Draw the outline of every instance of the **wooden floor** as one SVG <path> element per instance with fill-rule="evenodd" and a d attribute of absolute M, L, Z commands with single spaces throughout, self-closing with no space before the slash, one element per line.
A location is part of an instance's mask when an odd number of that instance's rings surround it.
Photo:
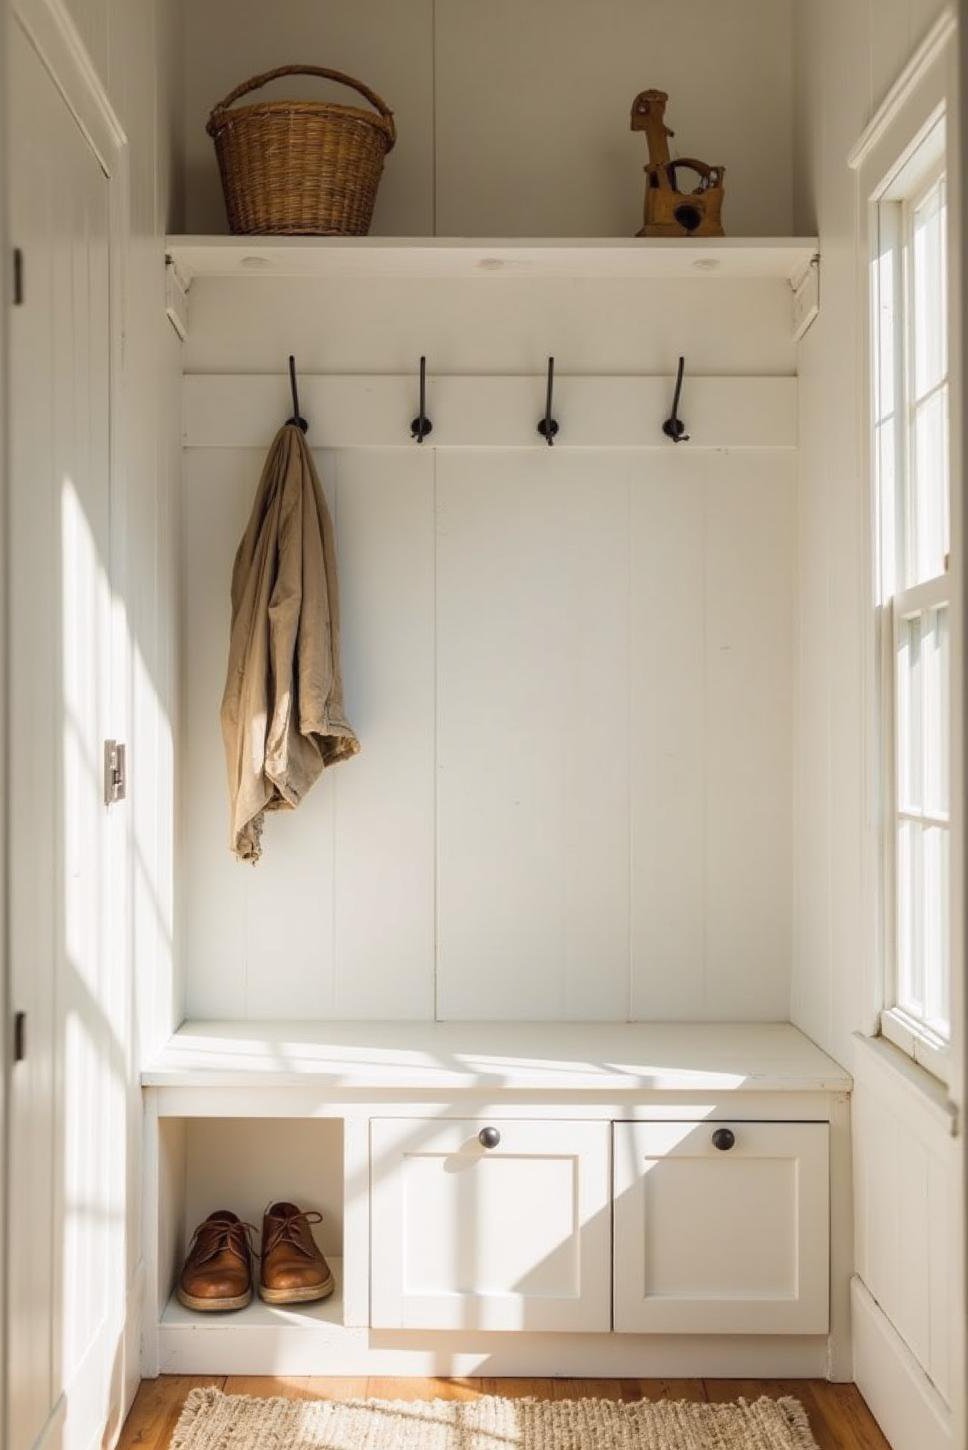
<path fill-rule="evenodd" d="M 166 1450 L 183 1402 L 192 1387 L 213 1385 L 234 1394 L 334 1399 L 369 1397 L 388 1399 L 471 1398 L 481 1394 L 568 1399 L 591 1396 L 621 1399 L 683 1399 L 716 1401 L 786 1395 L 797 1397 L 806 1409 L 819 1450 L 891 1450 L 855 1386 L 813 1380 L 485 1379 L 370 1379 L 165 1376 L 142 1384 L 121 1436 L 120 1450 Z"/>

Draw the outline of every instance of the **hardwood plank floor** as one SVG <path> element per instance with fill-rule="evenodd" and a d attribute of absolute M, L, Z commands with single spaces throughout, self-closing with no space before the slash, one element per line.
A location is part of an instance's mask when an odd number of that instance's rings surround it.
<path fill-rule="evenodd" d="M 357 1378 L 238 1376 L 165 1376 L 142 1383 L 120 1438 L 119 1450 L 168 1450 L 169 1440 L 188 1392 L 198 1386 L 214 1385 L 229 1393 L 266 1397 L 275 1396 L 328 1399 L 369 1398 L 413 1400 L 431 1398 L 470 1399 L 482 1394 L 540 1398 L 683 1399 L 719 1402 L 743 1398 L 792 1396 L 801 1400 L 820 1450 L 891 1450 L 855 1386 L 816 1380 L 779 1380 L 653 1379 Z"/>

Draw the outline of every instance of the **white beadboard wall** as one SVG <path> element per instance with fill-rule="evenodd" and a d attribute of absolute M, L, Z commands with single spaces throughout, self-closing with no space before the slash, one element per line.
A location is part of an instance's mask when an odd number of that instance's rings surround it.
<path fill-rule="evenodd" d="M 761 341 L 762 369 L 722 379 L 734 284 L 695 284 L 706 306 L 663 303 L 661 288 L 629 289 L 646 357 L 660 358 L 655 338 L 676 336 L 695 363 L 682 400 L 694 442 L 676 449 L 661 438 L 656 398 L 671 399 L 670 348 L 661 379 L 608 376 L 607 317 L 594 320 L 589 293 L 582 356 L 598 363 L 597 376 L 561 378 L 555 406 L 564 431 L 552 451 L 533 432 L 543 401 L 543 377 L 431 377 L 428 407 L 441 448 L 405 442 L 416 403 L 413 378 L 380 377 L 378 339 L 351 342 L 348 316 L 306 307 L 303 282 L 195 283 L 189 355 L 209 365 L 185 378 L 183 940 L 189 1017 L 786 1019 L 791 949 L 796 384 L 789 371 L 789 295 L 783 283 L 754 283 L 749 328 Z M 250 307 L 331 367 L 343 332 L 364 377 L 304 373 L 300 400 L 332 445 L 316 453 L 338 529 L 346 699 L 364 751 L 324 777 L 299 812 L 269 819 L 262 863 L 245 869 L 230 857 L 218 708 L 226 661 L 230 568 L 274 426 L 285 414 L 287 385 L 249 318 Z M 564 294 L 559 283 L 521 298 L 510 341 L 500 335 L 511 306 L 502 285 L 485 284 L 494 317 L 489 326 L 479 282 L 451 288 L 446 324 L 428 291 L 423 296 L 444 357 L 530 367 Z M 422 333 L 409 282 L 385 293 L 391 356 L 416 353 Z M 600 444 L 606 410 L 617 419 L 611 447 Z M 494 406 L 473 408 L 483 387 Z M 231 341 L 212 329 L 224 315 Z M 621 366 L 632 328 L 619 336 Z"/>
<path fill-rule="evenodd" d="M 792 220 L 792 0 L 688 0 L 598 0 L 592 9 L 578 0 L 407 0 L 278 0 L 271 5 L 210 0 L 185 6 L 185 146 L 189 231 L 224 232 L 226 223 L 213 146 L 204 128 L 212 106 L 246 78 L 286 63 L 309 62 L 354 74 L 380 92 L 395 111 L 399 140 L 387 161 L 374 219 L 374 231 L 383 235 L 554 236 L 632 235 L 641 224 L 645 139 L 629 131 L 630 104 L 638 91 L 653 85 L 669 91 L 678 154 L 727 167 L 726 227 L 735 235 L 786 235 Z M 297 77 L 276 83 L 260 94 L 354 100 L 352 92 Z"/>
<path fill-rule="evenodd" d="M 906 1061 L 889 1043 L 858 1043 L 852 1060 L 855 1083 L 852 1107 L 855 1150 L 854 1181 L 856 1220 L 855 1271 L 915 1357 L 942 1398 L 949 1403 L 958 1365 L 950 1331 L 958 1300 L 950 1250 L 955 1227 L 958 1151 L 940 1083 L 925 1090 L 927 1075 Z"/>
<path fill-rule="evenodd" d="M 447 375 L 539 373 L 553 353 L 560 374 L 665 376 L 674 369 L 678 354 L 686 354 L 688 402 L 690 376 L 787 377 L 796 372 L 796 349 L 791 336 L 791 293 L 784 281 L 697 276 L 686 279 L 539 278 L 491 274 L 472 278 L 303 278 L 283 281 L 254 274 L 238 278 L 203 278 L 191 284 L 190 329 L 184 352 L 185 373 L 281 374 L 291 351 L 304 374 L 416 374 L 420 354 L 427 355 L 429 371 Z"/>
<path fill-rule="evenodd" d="M 895 1052 L 852 1043 L 852 1033 L 875 1031 L 878 990 L 868 946 L 872 926 L 865 913 L 865 862 L 872 848 L 865 784 L 864 648 L 870 623 L 864 542 L 869 523 L 866 480 L 858 467 L 858 419 L 864 416 L 857 332 L 866 270 L 855 246 L 858 192 L 846 158 L 876 109 L 944 6 L 937 0 L 811 0 L 796 7 L 796 226 L 819 231 L 823 261 L 823 309 L 799 351 L 801 437 L 798 516 L 799 636 L 797 722 L 796 887 L 792 1017 L 795 1024 L 855 1073 L 854 1120 L 856 1274 L 917 1369 L 914 1378 L 963 1416 L 963 1376 L 955 1371 L 964 1312 L 958 1280 L 957 1142 L 932 1104 L 926 1073 L 906 1079 Z M 934 1419 L 925 1402 L 904 1431 L 892 1418 L 904 1375 L 889 1333 L 858 1343 L 856 1366 L 862 1390 L 898 1450 L 916 1450 L 933 1443 Z M 854 1333 L 864 1335 L 866 1319 L 858 1314 Z M 961 1443 L 951 1422 L 946 1443 Z"/>

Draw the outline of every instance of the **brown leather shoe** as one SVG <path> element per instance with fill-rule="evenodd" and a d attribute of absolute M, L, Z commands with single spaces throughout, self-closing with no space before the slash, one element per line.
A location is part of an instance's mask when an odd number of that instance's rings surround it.
<path fill-rule="evenodd" d="M 327 1297 L 333 1292 L 335 1280 L 328 1264 L 316 1245 L 309 1225 L 322 1222 L 322 1215 L 315 1211 L 301 1212 L 295 1204 L 278 1201 L 267 1209 L 264 1217 L 259 1292 L 264 1301 L 273 1304 L 287 1304 L 309 1302 Z"/>
<path fill-rule="evenodd" d="M 248 1305 L 252 1297 L 252 1278 L 251 1255 L 248 1233 L 256 1231 L 254 1227 L 239 1220 L 235 1214 L 227 1210 L 219 1210 L 212 1214 L 195 1230 L 177 1288 L 177 1298 L 187 1308 L 201 1312 L 238 1310 Z"/>

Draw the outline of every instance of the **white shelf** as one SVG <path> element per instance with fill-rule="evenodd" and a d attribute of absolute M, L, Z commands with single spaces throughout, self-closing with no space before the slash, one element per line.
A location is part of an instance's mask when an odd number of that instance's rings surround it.
<path fill-rule="evenodd" d="M 157 1329 L 159 1374 L 259 1376 L 267 1375 L 340 1377 L 469 1375 L 530 1376 L 634 1376 L 646 1359 L 659 1376 L 682 1377 L 694 1371 L 696 1350 L 689 1335 L 649 1336 L 604 1333 L 462 1332 L 383 1331 L 343 1325 L 340 1297 L 342 1262 L 328 1258 L 339 1280 L 333 1298 L 315 1306 L 270 1307 L 255 1299 L 245 1310 L 221 1314 L 192 1314 L 172 1298 L 165 1307 Z M 758 1365 L 777 1377 L 819 1376 L 825 1372 L 826 1338 L 778 1335 L 752 1341 Z M 704 1362 L 719 1377 L 741 1377 L 750 1372 L 750 1352 L 743 1337 L 725 1335 L 702 1341 Z"/>
<path fill-rule="evenodd" d="M 161 1322 L 162 1330 L 207 1332 L 277 1329 L 332 1332 L 334 1328 L 343 1328 L 343 1258 L 326 1255 L 327 1261 L 336 1281 L 336 1287 L 328 1298 L 314 1303 L 285 1306 L 269 1305 L 260 1298 L 256 1289 L 252 1302 L 243 1310 L 224 1312 L 196 1312 L 183 1306 L 173 1292 L 164 1309 Z"/>
<path fill-rule="evenodd" d="M 256 1296 L 244 1310 L 222 1313 L 196 1313 L 183 1307 L 173 1294 L 164 1308 L 157 1329 L 159 1368 L 161 1373 L 240 1374 L 269 1373 L 320 1374 L 351 1374 L 366 1356 L 367 1330 L 345 1328 L 343 1320 L 343 1259 L 326 1256 L 337 1282 L 333 1295 L 312 1305 L 269 1306 Z"/>
<path fill-rule="evenodd" d="M 683 1091 L 842 1092 L 850 1089 L 851 1076 L 790 1023 L 722 1024 L 327 1022 L 186 1022 L 142 1074 L 144 1086 L 201 1088 L 313 1086 L 342 1091 L 392 1090 L 402 1094 L 454 1089 L 587 1091 Z"/>
<path fill-rule="evenodd" d="M 195 278 L 236 276 L 357 278 L 380 277 L 466 277 L 499 276 L 634 279 L 689 277 L 769 278 L 789 280 L 801 273 L 820 248 L 813 237 L 677 239 L 600 238 L 588 239 L 528 239 L 321 237 L 169 236 L 166 248 L 185 284 Z"/>

